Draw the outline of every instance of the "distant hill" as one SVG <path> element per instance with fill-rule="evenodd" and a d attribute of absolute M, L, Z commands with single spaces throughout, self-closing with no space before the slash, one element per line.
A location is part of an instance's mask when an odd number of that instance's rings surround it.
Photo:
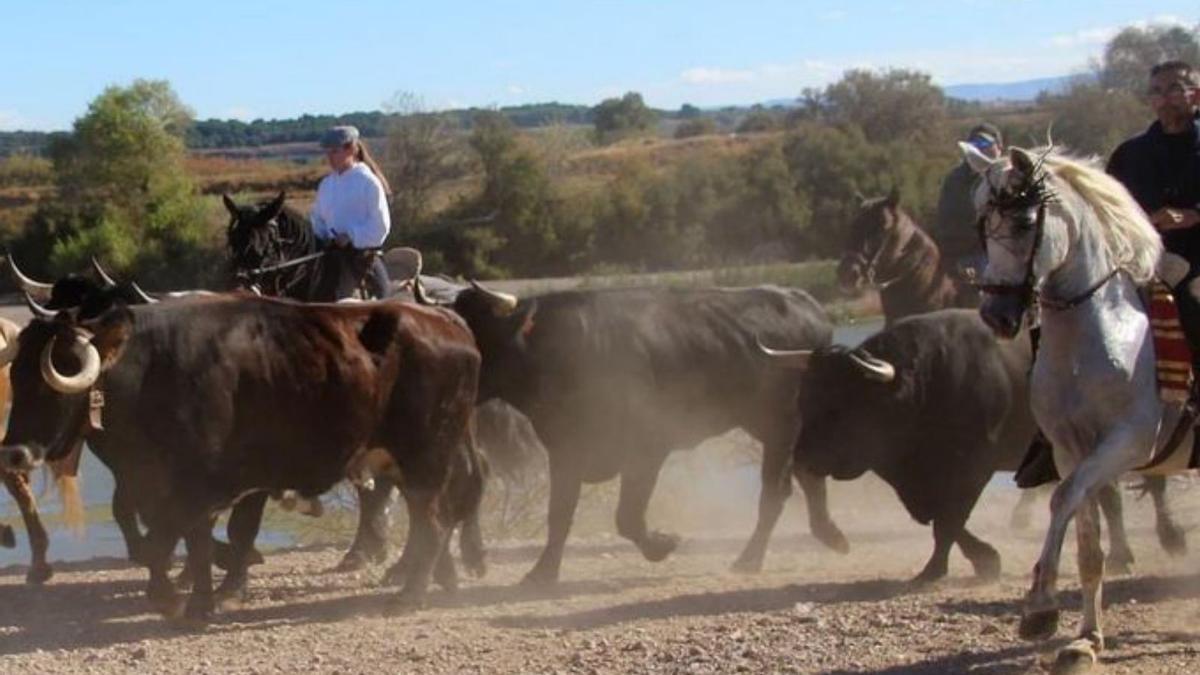
<path fill-rule="evenodd" d="M 980 102 L 1001 101 L 1033 101 L 1043 92 L 1058 93 L 1066 89 L 1077 76 L 1058 76 L 1003 83 L 969 83 L 943 86 L 943 90 L 948 97 L 964 100 Z"/>

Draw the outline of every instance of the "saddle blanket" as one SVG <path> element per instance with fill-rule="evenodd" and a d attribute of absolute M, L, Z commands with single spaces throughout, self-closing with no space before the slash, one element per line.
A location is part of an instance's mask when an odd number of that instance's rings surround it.
<path fill-rule="evenodd" d="M 1159 390 L 1161 399 L 1168 403 L 1183 403 L 1187 401 L 1194 375 L 1192 371 L 1192 353 L 1182 330 L 1177 307 L 1170 289 L 1161 281 L 1155 280 L 1150 290 L 1149 315 L 1154 343 Z"/>

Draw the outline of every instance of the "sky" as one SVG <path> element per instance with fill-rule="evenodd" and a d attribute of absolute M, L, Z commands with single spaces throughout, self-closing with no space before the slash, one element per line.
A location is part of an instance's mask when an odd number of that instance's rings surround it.
<path fill-rule="evenodd" d="M 605 98 L 637 90 L 654 107 L 739 105 L 797 96 L 805 88 L 833 83 L 849 68 L 911 67 L 930 73 L 940 85 L 1007 82 L 1080 72 L 1120 27 L 1153 23 L 1200 24 L 1200 9 L 1192 2 L 1169 0 L 1122 2 L 1099 0 L 883 0 L 832 1 L 716 0 L 403 1 L 399 0 L 281 1 L 0 0 L 5 35 L 0 51 L 0 130 L 66 130 L 107 85 L 127 85 L 136 78 L 165 79 L 199 118 L 266 119 L 384 109 L 401 93 L 414 94 L 427 110 L 554 101 L 592 105 Z"/>

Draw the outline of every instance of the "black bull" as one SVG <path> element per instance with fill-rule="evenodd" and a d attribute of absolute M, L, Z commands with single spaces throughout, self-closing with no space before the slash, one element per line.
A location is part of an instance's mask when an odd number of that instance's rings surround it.
<path fill-rule="evenodd" d="M 662 560 L 677 546 L 677 537 L 648 529 L 644 513 L 667 453 L 740 426 L 763 443 L 764 455 L 758 525 L 735 566 L 748 571 L 760 569 L 769 536 L 791 491 L 790 448 L 797 424 L 795 378 L 772 369 L 756 351 L 756 336 L 794 347 L 819 347 L 830 343 L 833 328 L 819 305 L 803 291 L 772 288 L 687 290 L 649 289 L 557 292 L 523 300 L 516 306 L 477 286 L 459 293 L 452 304 L 473 330 L 483 357 L 480 400 L 499 397 L 528 416 L 548 452 L 550 483 L 547 545 L 526 580 L 551 583 L 558 578 L 563 550 L 583 483 L 622 477 L 616 519 L 618 533 L 634 542 L 648 560 Z M 833 549 L 847 550 L 845 538 L 828 516 L 824 481 L 800 472 L 813 534 Z"/>
<path fill-rule="evenodd" d="M 0 459 L 6 466 L 26 468 L 67 451 L 82 433 L 119 483 L 136 487 L 135 507 L 147 524 L 145 559 L 150 570 L 149 597 L 169 616 L 184 609 L 166 576 L 170 555 L 181 536 L 186 542 L 196 587 L 186 606 L 187 617 L 204 620 L 213 610 L 211 528 L 215 514 L 254 491 L 294 489 L 307 496 L 320 494 L 346 475 L 348 466 L 367 450 L 383 449 L 401 475 L 412 525 L 405 557 L 405 583 L 396 601 L 398 610 L 420 605 L 435 563 L 440 565 L 448 528 L 476 507 L 483 483 L 470 437 L 469 421 L 476 393 L 479 356 L 467 327 L 447 312 L 398 302 L 353 306 L 305 306 L 287 302 L 226 296 L 126 308 L 119 304 L 85 322 L 64 311 L 53 320 L 35 319 L 20 335 L 20 349 L 12 366 L 13 408 Z M 102 429 L 91 428 L 89 393 L 103 391 Z M 80 372 L 62 379 L 56 371 Z M 93 388 L 85 381 L 99 372 Z"/>
<path fill-rule="evenodd" d="M 803 420 L 794 448 L 796 466 L 840 480 L 850 480 L 872 470 L 893 488 L 911 516 L 920 523 L 933 525 L 935 551 L 917 579 L 928 582 L 946 575 L 949 550 L 956 542 L 981 577 L 998 575 L 1001 563 L 995 550 L 971 534 L 964 526 L 976 502 L 995 471 L 1015 469 L 1035 431 L 1028 400 L 1027 372 L 1031 361 L 1029 339 L 1002 342 L 995 339 L 973 310 L 945 310 L 901 319 L 854 350 L 835 348 L 797 356 L 791 364 L 803 369 L 799 411 Z M 787 366 L 788 358 L 777 353 L 776 358 Z"/>

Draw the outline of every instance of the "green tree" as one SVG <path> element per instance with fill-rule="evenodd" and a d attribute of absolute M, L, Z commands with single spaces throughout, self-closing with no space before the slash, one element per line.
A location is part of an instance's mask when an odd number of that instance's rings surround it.
<path fill-rule="evenodd" d="M 754 106 L 750 111 L 738 124 L 736 131 L 739 133 L 754 133 L 774 131 L 780 127 L 780 118 L 774 113 L 760 106 Z"/>
<path fill-rule="evenodd" d="M 113 270 L 134 273 L 141 280 L 154 285 L 212 283 L 220 250 L 219 231 L 211 226 L 211 206 L 199 197 L 184 170 L 184 138 L 192 115 L 165 81 L 137 80 L 127 87 L 110 86 L 91 102 L 86 113 L 75 121 L 72 134 L 51 149 L 60 200 L 39 208 L 23 238 L 13 246 L 37 269 L 58 274 L 83 269 L 91 255 L 99 256 Z"/>
<path fill-rule="evenodd" d="M 385 107 L 394 114 L 390 119 L 383 157 L 383 163 L 394 192 L 391 207 L 394 237 L 401 239 L 418 229 L 429 214 L 431 197 L 436 186 L 451 175 L 454 152 L 454 130 L 449 119 L 444 115 L 427 111 L 421 99 L 412 93 L 397 93 Z"/>
<path fill-rule="evenodd" d="M 1041 97 L 1039 103 L 1052 114 L 1053 141 L 1079 153 L 1106 156 L 1122 141 L 1147 127 L 1152 117 L 1143 99 L 1126 89 L 1108 88 L 1089 78 L 1078 78 L 1061 94 Z M 1143 73 L 1143 90 L 1146 77 Z"/>
<path fill-rule="evenodd" d="M 946 101 L 941 88 L 933 84 L 929 74 L 905 69 L 890 69 L 878 72 L 857 69 L 846 72 L 841 80 L 830 85 L 818 96 L 812 91 L 804 92 L 804 108 L 811 112 L 816 108 L 817 118 L 838 125 L 851 124 L 861 129 L 870 142 L 882 142 L 902 138 L 917 138 L 932 142 L 945 142 Z"/>
<path fill-rule="evenodd" d="M 1153 25 L 1145 27 L 1130 26 L 1122 30 L 1107 43 L 1102 59 L 1096 66 L 1098 79 L 1103 89 L 1116 89 L 1139 96 L 1145 92 L 1150 69 L 1156 64 L 1170 60 L 1181 60 L 1200 68 L 1200 44 L 1197 40 L 1196 31 L 1177 25 Z"/>
<path fill-rule="evenodd" d="M 698 117 L 696 118 L 686 119 L 677 126 L 673 134 L 675 139 L 680 139 L 713 134 L 717 132 L 717 126 L 715 121 L 709 117 Z"/>
<path fill-rule="evenodd" d="M 593 113 L 595 131 L 599 142 L 606 143 L 625 137 L 649 133 L 653 130 L 657 120 L 657 114 L 645 105 L 640 93 L 628 92 L 622 98 L 607 98 L 594 108 Z"/>

